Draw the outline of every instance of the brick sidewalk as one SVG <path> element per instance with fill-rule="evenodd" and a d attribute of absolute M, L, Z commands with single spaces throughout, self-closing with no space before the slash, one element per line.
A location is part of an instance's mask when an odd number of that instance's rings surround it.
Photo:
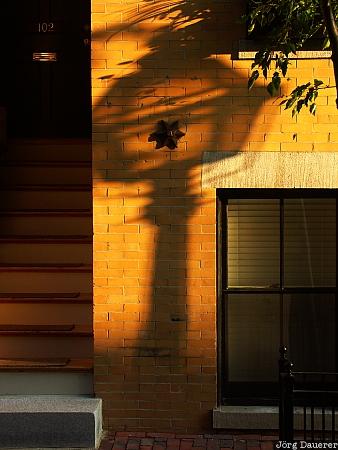
<path fill-rule="evenodd" d="M 181 434 L 161 433 L 125 432 L 108 433 L 100 445 L 99 450 L 161 450 L 165 449 L 172 450 L 259 450 L 272 450 L 274 442 L 278 440 L 278 435 L 252 434 L 195 434 L 185 435 Z"/>

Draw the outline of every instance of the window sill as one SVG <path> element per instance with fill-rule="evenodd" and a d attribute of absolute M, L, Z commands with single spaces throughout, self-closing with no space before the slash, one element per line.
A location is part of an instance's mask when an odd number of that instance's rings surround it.
<path fill-rule="evenodd" d="M 220 406 L 213 409 L 213 428 L 217 429 L 268 430 L 278 430 L 279 426 L 279 417 L 278 406 L 230 406 Z M 295 430 L 303 430 L 303 407 L 295 407 L 294 418 Z M 322 420 L 321 409 L 315 407 L 314 416 L 315 426 L 321 427 Z M 310 423 L 310 412 L 308 407 L 307 412 L 307 423 Z M 326 418 L 327 427 L 330 426 L 331 415 Z M 337 424 L 338 416 L 338 410 L 335 414 Z M 338 424 L 336 426 L 336 431 L 338 431 Z"/>
<path fill-rule="evenodd" d="M 277 430 L 279 426 L 278 411 L 278 406 L 230 406 L 221 406 L 213 409 L 213 429 L 246 429 L 250 430 L 259 429 L 263 430 L 267 429 L 272 430 Z"/>
<path fill-rule="evenodd" d="M 259 48 L 255 42 L 251 40 L 240 40 L 238 44 L 238 60 L 253 60 L 257 51 Z M 329 50 L 304 50 L 297 52 L 297 54 L 290 54 L 289 59 L 330 59 L 332 52 Z"/>

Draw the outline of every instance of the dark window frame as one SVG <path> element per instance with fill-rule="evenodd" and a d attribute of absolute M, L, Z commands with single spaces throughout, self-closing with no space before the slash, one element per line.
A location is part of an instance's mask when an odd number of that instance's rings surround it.
<path fill-rule="evenodd" d="M 216 190 L 217 208 L 217 338 L 217 349 L 218 369 L 217 374 L 218 380 L 217 384 L 218 404 L 278 404 L 278 383 L 228 383 L 228 358 L 227 335 L 228 320 L 226 314 L 227 294 L 272 293 L 282 295 L 290 293 L 333 293 L 335 297 L 336 323 L 336 371 L 338 371 L 338 255 L 338 189 L 225 189 L 221 188 Z M 280 255 L 280 288 L 228 288 L 227 283 L 227 205 L 229 199 L 280 199 L 281 210 L 280 225 L 281 230 Z M 294 198 L 334 198 L 336 202 L 336 286 L 327 288 L 307 287 L 287 288 L 283 286 L 284 265 L 283 220 L 283 209 L 284 199 Z M 278 362 L 278 352 L 276 358 L 276 366 Z"/>

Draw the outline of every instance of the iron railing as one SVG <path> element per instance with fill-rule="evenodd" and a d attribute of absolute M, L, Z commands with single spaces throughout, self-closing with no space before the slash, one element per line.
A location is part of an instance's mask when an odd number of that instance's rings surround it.
<path fill-rule="evenodd" d="M 336 420 L 336 412 L 338 408 L 338 373 L 326 372 L 299 372 L 293 371 L 293 366 L 286 356 L 286 348 L 282 347 L 280 351 L 279 368 L 280 399 L 279 402 L 279 439 L 283 441 L 291 442 L 295 440 L 296 434 L 295 429 L 297 429 L 297 439 L 303 439 L 306 441 L 327 441 L 334 442 L 338 437 L 338 420 Z"/>

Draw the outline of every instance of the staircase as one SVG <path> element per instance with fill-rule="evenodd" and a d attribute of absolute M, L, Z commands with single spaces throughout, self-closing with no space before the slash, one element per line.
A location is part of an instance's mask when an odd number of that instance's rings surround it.
<path fill-rule="evenodd" d="M 92 241 L 91 186 L 91 146 L 88 140 L 11 140 L 1 154 L 0 161 L 0 395 L 89 395 L 93 394 L 92 379 Z"/>

